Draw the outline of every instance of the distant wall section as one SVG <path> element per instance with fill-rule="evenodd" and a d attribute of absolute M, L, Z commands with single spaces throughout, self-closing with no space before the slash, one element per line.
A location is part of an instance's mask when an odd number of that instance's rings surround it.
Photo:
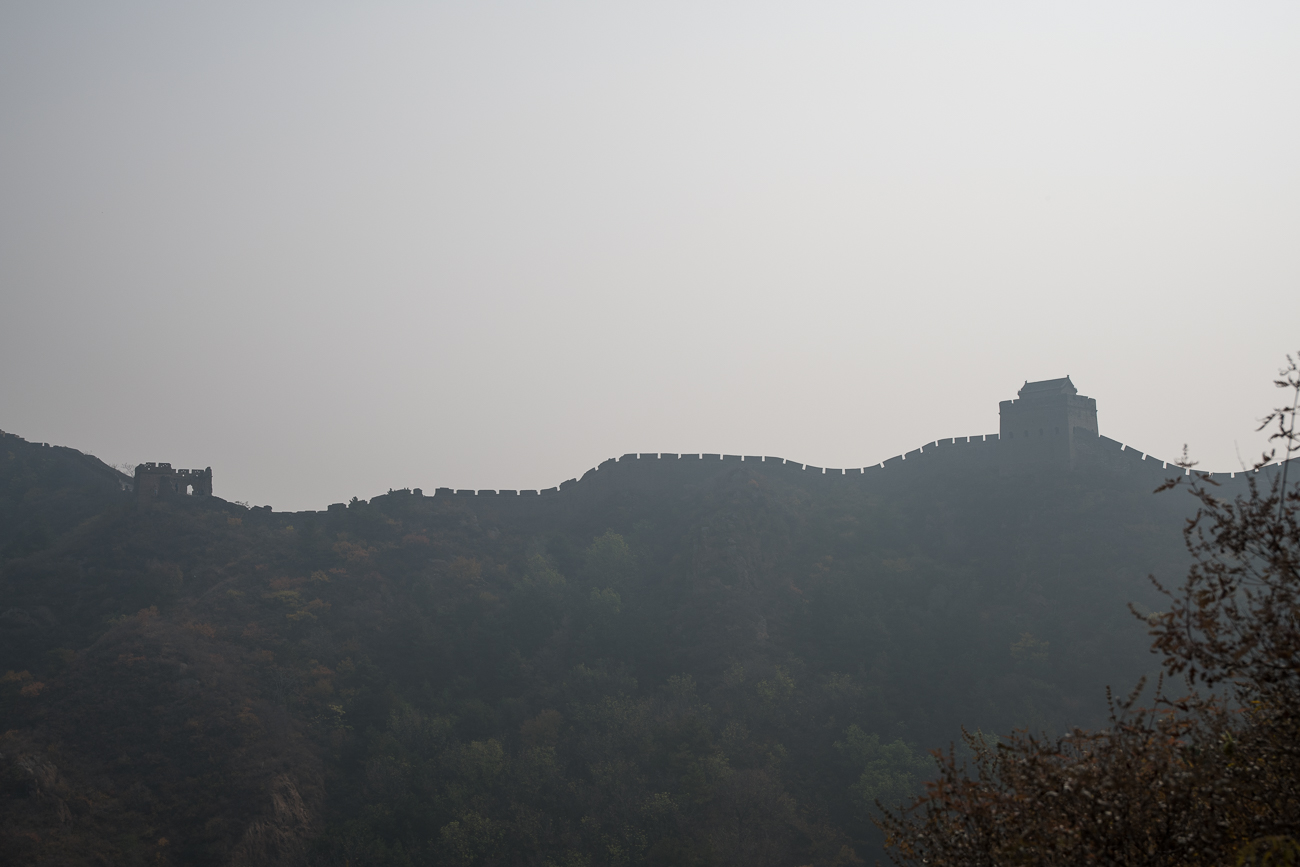
<path fill-rule="evenodd" d="M 211 468 L 199 469 L 173 469 L 169 463 L 156 463 L 150 462 L 140 464 L 135 468 L 134 487 L 137 501 L 147 501 L 176 496 L 211 496 L 213 492 Z"/>
<path fill-rule="evenodd" d="M 716 454 L 632 453 L 606 460 L 581 476 L 545 490 L 484 490 L 437 488 L 434 498 L 446 502 L 460 502 L 503 513 L 548 514 L 581 504 L 610 503 L 629 493 L 675 497 L 730 472 L 743 472 L 813 490 L 843 490 L 847 487 L 877 488 L 882 491 L 930 477 L 966 478 L 1074 473 L 1122 476 L 1152 488 L 1189 471 L 1098 434 L 1096 400 L 1080 395 L 1069 378 L 1024 383 L 1015 400 L 999 402 L 1000 432 L 993 434 L 942 439 L 867 467 L 825 468 L 770 456 Z M 1248 472 L 1207 474 L 1218 484 L 1243 485 Z M 403 489 L 400 494 L 422 496 L 420 490 Z"/>

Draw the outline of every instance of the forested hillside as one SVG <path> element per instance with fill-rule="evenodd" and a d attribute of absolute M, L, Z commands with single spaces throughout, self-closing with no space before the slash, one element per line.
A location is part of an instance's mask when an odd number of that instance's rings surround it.
<path fill-rule="evenodd" d="M 724 865 L 851 864 L 879 858 L 880 837 L 869 820 L 875 799 L 897 804 L 933 771 L 926 751 L 958 739 L 961 727 L 999 733 L 1021 726 L 1052 732 L 1105 720 L 1104 685 L 1125 690 L 1155 665 L 1145 628 L 1126 608 L 1157 604 L 1145 575 L 1176 579 L 1186 568 L 1180 530 L 1192 502 L 1180 492 L 1153 495 L 1150 479 L 1066 471 L 1033 475 L 945 474 L 878 487 L 810 492 L 737 466 L 705 484 L 666 494 L 618 494 L 564 513 L 506 520 L 482 502 L 392 492 L 330 512 L 286 515 L 203 497 L 139 506 L 94 458 L 9 437 L 0 440 L 0 857 L 12 864 Z"/>

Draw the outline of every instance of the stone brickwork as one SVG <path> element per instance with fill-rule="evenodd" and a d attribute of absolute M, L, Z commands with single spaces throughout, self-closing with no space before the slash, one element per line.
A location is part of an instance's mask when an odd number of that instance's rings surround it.
<path fill-rule="evenodd" d="M 1039 461 L 1075 460 L 1079 453 L 1075 446 L 1075 429 L 1082 429 L 1095 438 L 1098 434 L 1096 400 L 1080 395 L 1068 376 L 1061 379 L 1025 383 L 1018 393 L 1018 399 L 999 402 L 1000 437 L 1022 460 Z"/>
<path fill-rule="evenodd" d="M 211 496 L 213 492 L 212 483 L 212 471 L 210 467 L 201 470 L 195 469 L 173 469 L 169 463 L 157 463 L 149 462 L 136 465 L 134 477 L 134 488 L 137 501 L 150 501 L 176 496 Z"/>

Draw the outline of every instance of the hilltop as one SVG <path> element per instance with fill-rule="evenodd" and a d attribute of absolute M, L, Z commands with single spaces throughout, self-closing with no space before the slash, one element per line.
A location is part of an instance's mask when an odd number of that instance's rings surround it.
<path fill-rule="evenodd" d="M 1154 666 L 1144 628 L 1126 609 L 1158 604 L 1145 575 L 1179 576 L 1187 566 L 1180 535 L 1191 498 L 1152 490 L 1178 470 L 1092 434 L 1074 437 L 1064 458 L 1007 459 L 1010 437 L 940 443 L 853 479 L 783 462 L 695 458 L 687 479 L 672 480 L 664 456 L 625 456 L 548 495 L 397 491 L 308 514 L 249 509 L 214 496 L 139 498 L 116 471 L 76 451 L 4 437 L 0 461 L 1 731 L 0 852 L 21 863 L 330 864 L 844 864 L 875 855 L 879 839 L 867 819 L 872 800 L 896 801 L 928 771 L 924 750 L 953 741 L 962 725 L 985 732 L 1095 724 L 1104 718 L 1103 687 L 1126 689 Z"/>

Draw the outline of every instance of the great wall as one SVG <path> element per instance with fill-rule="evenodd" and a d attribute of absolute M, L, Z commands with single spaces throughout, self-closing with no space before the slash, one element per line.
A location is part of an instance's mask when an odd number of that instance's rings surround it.
<path fill-rule="evenodd" d="M 697 487 L 731 470 L 744 469 L 781 482 L 818 490 L 840 489 L 844 486 L 886 488 L 901 481 L 911 481 L 939 475 L 1012 476 L 1074 472 L 1115 476 L 1153 487 L 1190 471 L 1098 433 L 1095 399 L 1079 395 L 1068 377 L 1024 384 L 1016 399 L 1000 402 L 1000 433 L 937 440 L 914 450 L 865 467 L 825 468 L 770 456 L 714 454 L 632 453 L 608 460 L 559 486 L 540 490 L 485 490 L 436 488 L 433 499 L 470 503 L 508 515 L 555 508 L 564 502 L 597 502 L 619 492 L 665 493 Z M 1196 473 L 1222 486 L 1237 487 L 1256 472 L 1270 473 L 1278 464 L 1258 470 Z M 422 488 L 391 490 L 386 496 L 425 497 Z M 348 508 L 345 503 L 331 504 L 330 511 Z"/>
<path fill-rule="evenodd" d="M 1086 469 L 1147 476 L 1154 483 L 1190 471 L 1103 436 L 1095 435 L 1089 442 L 1086 429 L 1075 428 L 1077 454 L 1069 464 L 1058 467 L 1025 459 L 1026 455 L 1010 446 L 1014 440 L 1001 438 L 998 434 L 939 440 L 878 464 L 860 468 L 823 468 L 769 456 L 705 454 L 632 453 L 610 459 L 559 486 L 540 490 L 485 490 L 436 488 L 434 498 L 491 499 L 497 507 L 512 500 L 526 502 L 564 496 L 567 492 L 623 490 L 659 491 L 701 484 L 726 471 L 741 467 L 785 481 L 814 487 L 891 480 L 903 474 L 942 472 L 963 468 L 974 474 L 982 470 L 1001 475 L 1058 469 Z M 1255 470 L 1232 473 L 1198 473 L 1220 483 L 1243 479 Z M 389 491 L 424 496 L 422 488 Z M 331 509 L 345 508 L 347 504 L 337 503 Z"/>
<path fill-rule="evenodd" d="M 1098 433 L 1095 399 L 1079 395 L 1068 376 L 1060 379 L 1025 383 L 1014 400 L 1001 401 L 999 433 L 941 439 L 876 464 L 850 468 L 825 468 L 771 456 L 715 454 L 631 453 L 604 461 L 581 476 L 551 488 L 537 490 L 436 488 L 431 499 L 475 504 L 508 514 L 553 509 L 562 503 L 595 502 L 619 492 L 664 494 L 697 487 L 733 470 L 742 469 L 781 482 L 816 490 L 832 490 L 842 486 L 886 488 L 898 482 L 954 473 L 972 477 L 1077 472 L 1123 477 L 1140 484 L 1159 483 L 1191 471 Z M 135 468 L 134 478 L 111 471 L 124 489 L 133 490 L 139 502 L 189 495 L 205 498 L 213 493 L 211 467 L 201 470 L 174 469 L 168 463 L 142 463 Z M 1282 465 L 1275 463 L 1261 469 L 1232 472 L 1195 472 L 1222 486 L 1236 488 L 1254 473 L 1271 473 Z M 424 496 L 422 488 L 402 488 L 378 496 Z M 348 508 L 347 503 L 329 505 L 327 513 Z"/>

